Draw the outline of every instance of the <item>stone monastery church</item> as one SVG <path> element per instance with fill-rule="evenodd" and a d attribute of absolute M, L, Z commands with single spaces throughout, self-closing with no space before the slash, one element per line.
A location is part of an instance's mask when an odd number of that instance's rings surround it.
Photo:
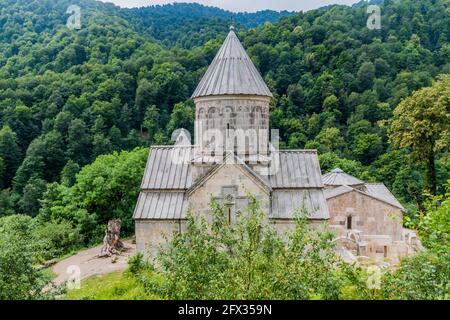
<path fill-rule="evenodd" d="M 167 235 L 185 230 L 187 211 L 204 216 L 207 220 L 210 215 L 209 203 L 212 196 L 226 207 L 230 223 L 236 219 L 237 214 L 244 211 L 248 203 L 246 195 L 250 192 L 260 200 L 270 221 L 278 232 L 283 233 L 294 227 L 294 213 L 301 208 L 306 208 L 311 225 L 327 223 L 335 232 L 339 247 L 351 255 L 362 255 L 394 259 L 410 254 L 417 239 L 413 233 L 403 230 L 401 223 L 404 208 L 383 184 L 367 184 L 337 169 L 322 177 L 316 150 L 279 150 L 275 148 L 276 142 L 269 143 L 269 106 L 272 94 L 254 65 L 231 27 L 226 39 L 192 96 L 196 107 L 195 142 L 191 145 L 190 139 L 181 134 L 174 146 L 155 146 L 151 148 L 133 218 L 136 226 L 136 242 L 138 251 L 152 253 Z"/>

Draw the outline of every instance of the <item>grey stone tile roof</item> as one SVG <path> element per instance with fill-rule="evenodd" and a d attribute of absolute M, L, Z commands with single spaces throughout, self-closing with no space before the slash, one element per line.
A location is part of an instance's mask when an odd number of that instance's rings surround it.
<path fill-rule="evenodd" d="M 364 191 L 368 194 L 373 196 L 401 209 L 404 211 L 406 210 L 390 191 L 383 183 L 365 183 L 364 185 L 365 189 Z"/>
<path fill-rule="evenodd" d="M 137 220 L 146 219 L 153 219 L 157 220 L 166 219 L 172 219 L 177 220 L 186 218 L 187 206 L 188 206 L 186 197 L 184 192 L 141 192 L 132 218 Z"/>
<path fill-rule="evenodd" d="M 356 189 L 353 188 L 345 185 L 330 189 L 326 189 L 324 190 L 324 194 L 326 199 L 334 198 L 335 197 L 352 191 Z"/>
<path fill-rule="evenodd" d="M 156 189 L 185 190 L 191 187 L 193 183 L 191 173 L 191 161 L 194 157 L 194 151 L 192 146 L 157 146 L 151 148 L 143 179 L 141 185 L 141 189 L 146 190 Z M 277 162 L 277 169 L 274 175 L 267 177 L 272 188 L 323 188 L 319 163 L 316 150 L 281 150 L 273 154 L 279 155 Z M 275 158 L 272 154 L 271 159 Z"/>
<path fill-rule="evenodd" d="M 293 219 L 297 210 L 306 209 L 309 219 L 329 219 L 329 214 L 328 207 L 322 189 L 295 189 L 291 190 L 275 190 L 272 194 L 272 208 L 270 218 L 275 219 Z"/>
<path fill-rule="evenodd" d="M 141 185 L 141 190 L 150 190 L 154 189 L 159 190 L 163 189 L 176 190 L 185 190 L 192 185 L 192 181 L 190 161 L 193 156 L 193 148 L 190 146 L 157 146 L 151 148 L 145 171 Z"/>
<path fill-rule="evenodd" d="M 192 98 L 215 95 L 255 95 L 272 97 L 272 94 L 240 42 L 234 31 L 230 30 L 229 34 L 194 92 Z"/>
<path fill-rule="evenodd" d="M 343 194 L 354 191 L 370 197 L 384 202 L 400 209 L 404 212 L 406 210 L 401 204 L 383 183 L 365 183 L 362 190 L 353 188 L 349 186 L 345 185 L 330 189 L 326 189 L 324 192 L 325 197 L 327 200 L 332 198 L 337 197 Z"/>
<path fill-rule="evenodd" d="M 333 186 L 337 186 L 346 185 L 350 186 L 363 185 L 365 181 L 362 181 L 346 173 L 342 170 L 338 168 L 337 168 L 322 176 L 322 180 L 324 185 Z"/>
<path fill-rule="evenodd" d="M 275 175 L 268 176 L 272 187 L 273 188 L 321 188 L 323 187 L 319 161 L 316 150 L 281 150 L 274 154 L 279 154 L 279 167 Z"/>

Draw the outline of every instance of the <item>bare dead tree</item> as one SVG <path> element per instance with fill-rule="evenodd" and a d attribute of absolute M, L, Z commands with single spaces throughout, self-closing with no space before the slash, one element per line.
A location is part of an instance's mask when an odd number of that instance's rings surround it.
<path fill-rule="evenodd" d="M 120 239 L 121 220 L 118 219 L 108 221 L 108 226 L 105 232 L 105 236 L 103 240 L 103 246 L 101 250 L 101 255 L 105 253 L 106 255 L 111 256 L 118 253 L 124 249 L 125 247 L 123 243 Z"/>

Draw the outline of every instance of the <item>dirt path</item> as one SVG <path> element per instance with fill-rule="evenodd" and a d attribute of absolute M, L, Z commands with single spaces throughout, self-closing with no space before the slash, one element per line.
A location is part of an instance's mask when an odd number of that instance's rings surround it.
<path fill-rule="evenodd" d="M 89 249 L 81 251 L 74 255 L 58 262 L 52 267 L 52 271 L 56 274 L 56 278 L 52 281 L 57 285 L 65 283 L 69 277 L 79 270 L 81 280 L 94 275 L 99 275 L 124 270 L 127 266 L 128 257 L 135 254 L 135 244 L 132 244 L 131 241 L 124 241 L 127 250 L 116 256 L 117 260 L 113 263 L 113 258 L 109 257 L 99 257 L 102 245 Z"/>

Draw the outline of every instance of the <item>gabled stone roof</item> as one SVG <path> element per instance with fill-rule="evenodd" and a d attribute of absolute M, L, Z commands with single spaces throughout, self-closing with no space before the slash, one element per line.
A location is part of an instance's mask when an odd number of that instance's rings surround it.
<path fill-rule="evenodd" d="M 191 173 L 192 160 L 194 159 L 194 146 L 153 146 L 151 149 L 141 185 L 141 190 L 188 190 L 193 184 Z M 276 163 L 275 172 L 268 177 L 260 177 L 273 188 L 323 188 L 320 172 L 320 167 L 316 150 L 280 150 L 272 153 L 270 157 Z"/>
<path fill-rule="evenodd" d="M 185 190 L 191 187 L 192 183 L 191 168 L 190 161 L 193 156 L 194 150 L 192 146 L 156 146 L 151 147 L 147 163 L 141 185 L 141 190 Z"/>
<path fill-rule="evenodd" d="M 325 198 L 328 200 L 342 195 L 351 192 L 355 192 L 383 202 L 402 210 L 403 211 L 407 211 L 383 183 L 365 183 L 363 189 L 356 189 L 349 186 L 345 185 L 330 189 L 325 189 L 324 192 Z"/>
<path fill-rule="evenodd" d="M 327 204 L 325 198 L 323 189 L 313 188 L 309 188 L 307 189 L 275 189 L 272 194 L 270 218 L 273 219 L 292 219 L 300 212 L 305 209 L 308 214 L 308 218 L 314 220 L 325 220 L 330 218 Z"/>
<path fill-rule="evenodd" d="M 193 98 L 216 95 L 254 95 L 272 97 L 272 94 L 240 42 L 234 31 L 234 27 L 231 27 L 228 36 L 212 62 L 192 96 Z"/>
<path fill-rule="evenodd" d="M 364 191 L 368 194 L 373 196 L 384 201 L 401 209 L 406 212 L 406 210 L 390 191 L 383 183 L 366 183 L 364 186 Z"/>
<path fill-rule="evenodd" d="M 133 215 L 133 219 L 138 220 L 144 220 L 148 219 L 153 220 L 166 220 L 164 219 L 175 220 L 186 219 L 186 214 L 188 206 L 187 198 L 184 191 L 179 192 L 171 191 L 164 192 L 164 191 L 153 192 L 140 192 L 138 200 Z"/>
<path fill-rule="evenodd" d="M 196 181 L 194 183 L 187 191 L 188 195 L 192 194 L 195 190 L 201 186 L 208 180 L 217 173 L 220 169 L 226 165 L 233 164 L 237 165 L 240 168 L 257 182 L 257 184 L 261 187 L 268 193 L 269 193 L 273 190 L 267 180 L 263 179 L 260 175 L 253 170 L 243 161 L 237 156 L 233 153 L 229 152 L 225 157 L 223 162 L 219 164 L 214 165 L 213 168 L 202 177 Z"/>

